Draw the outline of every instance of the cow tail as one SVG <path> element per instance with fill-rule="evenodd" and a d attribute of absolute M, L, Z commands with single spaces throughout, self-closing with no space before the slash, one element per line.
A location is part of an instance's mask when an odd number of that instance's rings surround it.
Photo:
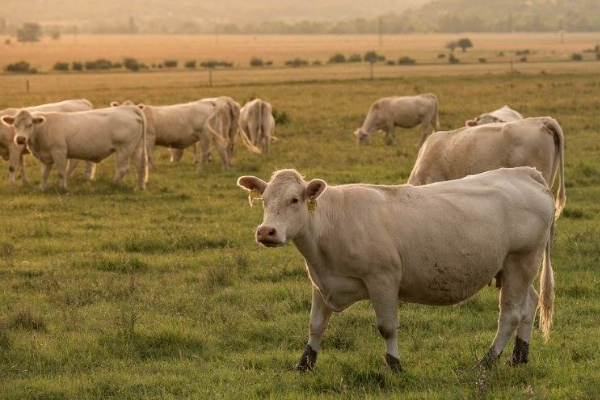
<path fill-rule="evenodd" d="M 219 148 L 226 151 L 229 142 L 218 131 L 214 129 L 212 125 L 215 117 L 220 124 L 220 114 L 217 108 L 214 113 L 209 117 L 205 124 L 205 128 L 211 135 L 212 139 Z"/>
<path fill-rule="evenodd" d="M 552 325 L 554 298 L 554 276 L 551 261 L 551 252 L 554 233 L 554 227 L 555 221 L 553 220 L 545 248 L 542 269 L 540 279 L 540 293 L 538 306 L 540 310 L 540 328 L 543 334 L 545 342 L 549 337 Z"/>
<path fill-rule="evenodd" d="M 439 102 L 438 98 L 434 95 L 433 96 L 435 100 L 435 112 L 434 127 L 436 131 L 439 131 L 440 129 L 439 116 Z"/>
<path fill-rule="evenodd" d="M 147 120 L 145 114 L 143 110 L 135 106 L 135 108 L 140 116 L 141 114 L 142 122 L 142 132 L 141 155 L 141 168 L 143 169 L 144 181 L 145 185 L 148 181 L 149 177 L 149 173 L 147 143 Z"/>
<path fill-rule="evenodd" d="M 555 219 L 558 219 L 565 207 L 566 203 L 566 192 L 564 170 L 564 134 L 562 129 L 556 120 L 547 117 L 542 120 L 544 124 L 552 133 L 557 147 L 556 152 L 555 163 L 552 170 L 553 176 L 550 178 L 553 179 L 558 170 L 559 184 L 556 200 L 555 213 Z M 548 182 L 549 185 L 552 185 L 552 182 Z"/>
<path fill-rule="evenodd" d="M 256 154 L 262 154 L 262 152 L 259 148 L 254 145 L 248 136 L 247 132 L 245 132 L 241 125 L 240 120 L 239 118 L 238 120 L 238 127 L 242 141 L 245 146 L 251 153 Z"/>

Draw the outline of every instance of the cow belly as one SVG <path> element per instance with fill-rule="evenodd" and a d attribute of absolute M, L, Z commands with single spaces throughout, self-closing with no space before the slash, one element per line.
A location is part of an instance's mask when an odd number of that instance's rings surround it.
<path fill-rule="evenodd" d="M 321 285 L 317 285 L 326 304 L 333 310 L 337 312 L 341 312 L 358 301 L 363 300 L 368 298 L 368 292 L 366 287 L 360 279 L 339 276 L 328 277 L 320 281 Z"/>
<path fill-rule="evenodd" d="M 170 137 L 161 136 L 163 137 L 157 135 L 156 140 L 156 145 L 176 148 L 182 149 L 186 148 L 190 146 L 198 141 L 198 137 L 192 134 L 178 137 L 168 136 Z"/>

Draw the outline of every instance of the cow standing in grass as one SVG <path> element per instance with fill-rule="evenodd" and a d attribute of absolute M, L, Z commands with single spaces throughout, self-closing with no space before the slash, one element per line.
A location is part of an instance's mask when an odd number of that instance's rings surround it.
<path fill-rule="evenodd" d="M 433 94 L 421 94 L 423 95 L 400 97 L 390 97 L 381 99 L 375 102 L 371 107 L 362 127 L 355 131 L 355 135 L 359 145 L 369 144 L 372 132 L 379 130 L 383 130 L 386 135 L 386 141 L 388 145 L 393 145 L 397 144 L 396 133 L 396 127 L 407 128 L 413 128 L 419 125 L 422 127 L 422 133 L 419 145 L 420 147 L 433 130 L 439 130 L 439 103 L 437 97 Z"/>
<path fill-rule="evenodd" d="M 549 187 L 553 186 L 554 180 L 559 176 L 559 185 L 556 206 L 556 218 L 560 215 L 566 204 L 566 195 L 564 171 L 564 135 L 561 127 L 556 120 L 548 117 L 526 119 L 514 122 L 488 124 L 446 132 L 437 132 L 430 136 L 420 150 L 417 160 L 407 183 L 414 185 L 423 185 L 437 182 L 462 178 L 466 176 L 504 167 L 506 168 L 524 166 L 534 167 L 541 172 Z"/>
<path fill-rule="evenodd" d="M 492 123 L 507 122 L 512 122 L 522 120 L 524 119 L 522 115 L 515 110 L 506 105 L 499 109 L 489 113 L 485 113 L 474 119 L 466 121 L 465 125 L 469 127 L 488 124 Z"/>
<path fill-rule="evenodd" d="M 61 187 L 66 189 L 68 181 L 67 166 L 67 159 L 77 159 L 98 163 L 116 152 L 116 167 L 115 182 L 119 184 L 129 168 L 130 159 L 133 160 L 138 172 L 137 189 L 141 190 L 145 189 L 147 178 L 146 117 L 140 108 L 130 106 L 116 109 L 110 108 L 71 113 L 58 112 L 50 113 L 19 111 L 16 116 L 4 116 L 1 121 L 14 129 L 15 143 L 22 146 L 27 144 L 27 148 L 43 165 L 41 188 L 45 190 L 49 174 L 54 164 L 57 168 Z"/>
<path fill-rule="evenodd" d="M 493 277 L 502 275 L 498 329 L 490 349 L 482 362 L 487 365 L 497 360 L 516 328 L 517 336 L 510 364 L 527 363 L 529 342 L 538 304 L 541 310 L 541 326 L 545 336 L 549 335 L 552 319 L 554 284 L 550 253 L 554 211 L 554 203 L 543 176 L 532 167 L 497 170 L 459 180 L 418 187 L 409 185 L 385 186 L 358 184 L 333 187 L 318 179 L 307 182 L 294 170 L 282 170 L 274 173 L 269 183 L 252 176 L 240 177 L 237 185 L 250 192 L 250 200 L 261 196 L 264 208 L 264 219 L 256 231 L 256 241 L 268 247 L 280 246 L 292 241 L 305 259 L 312 286 L 312 300 L 308 344 L 295 369 L 305 371 L 313 369 L 331 312 L 341 312 L 359 300 L 370 300 L 375 310 L 378 329 L 386 344 L 385 360 L 392 370 L 401 371 L 397 342 L 397 301 L 434 305 L 452 305 L 468 299 L 488 284 Z M 543 258 L 539 302 L 533 282 Z"/>
<path fill-rule="evenodd" d="M 245 144 L 255 153 L 269 154 L 270 146 L 271 141 L 275 141 L 274 133 L 276 124 L 271 104 L 261 99 L 254 99 L 244 105 L 240 112 L 240 131 Z"/>
<path fill-rule="evenodd" d="M 18 145 L 14 140 L 14 132 L 12 128 L 0 123 L 0 156 L 9 162 L 9 180 L 10 184 L 15 184 L 15 174 L 20 171 L 22 183 L 27 184 L 25 168 L 23 161 L 23 155 L 27 153 L 25 145 Z M 91 110 L 94 108 L 91 102 L 85 99 L 76 99 L 23 108 L 30 112 L 40 111 L 38 112 L 74 112 Z M 0 111 L 0 117 L 7 116 L 13 117 L 18 113 L 20 109 L 14 108 L 11 108 Z M 86 179 L 91 179 L 93 176 L 93 163 L 88 163 L 86 171 Z M 75 169 L 76 163 L 72 163 L 71 169 Z"/>

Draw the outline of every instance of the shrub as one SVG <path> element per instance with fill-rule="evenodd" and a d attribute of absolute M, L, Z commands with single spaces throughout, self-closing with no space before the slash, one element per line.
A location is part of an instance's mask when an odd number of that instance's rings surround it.
<path fill-rule="evenodd" d="M 529 55 L 530 54 L 530 50 L 528 49 L 524 50 L 516 51 L 515 54 L 517 55 L 521 55 L 521 56 L 525 55 Z"/>
<path fill-rule="evenodd" d="M 460 61 L 454 54 L 450 54 L 448 60 L 450 64 L 459 64 L 460 62 Z"/>
<path fill-rule="evenodd" d="M 394 60 L 389 60 L 386 63 L 386 65 L 392 66 L 397 64 L 396 63 Z"/>
<path fill-rule="evenodd" d="M 446 58 L 446 54 L 444 53 L 439 53 L 437 57 L 438 59 L 442 59 Z"/>
<path fill-rule="evenodd" d="M 404 56 L 400 58 L 398 62 L 399 65 L 412 65 L 416 64 L 416 60 L 408 56 Z"/>
<path fill-rule="evenodd" d="M 487 59 L 485 58 L 479 58 L 479 63 L 487 63 Z"/>
<path fill-rule="evenodd" d="M 291 120 L 289 116 L 285 111 L 281 111 L 277 108 L 273 108 L 273 116 L 277 125 L 284 125 L 288 124 Z"/>
<path fill-rule="evenodd" d="M 140 65 L 138 61 L 136 59 L 132 58 L 124 58 L 123 63 L 124 67 L 128 70 L 133 71 L 139 71 L 140 67 Z"/>
<path fill-rule="evenodd" d="M 98 59 L 94 61 L 89 61 L 85 63 L 85 69 L 88 70 L 109 70 L 111 69 L 113 64 L 110 60 L 104 59 Z"/>
<path fill-rule="evenodd" d="M 185 62 L 185 68 L 190 69 L 196 69 L 197 67 L 197 61 L 193 60 L 190 60 Z"/>
<path fill-rule="evenodd" d="M 53 69 L 53 70 L 58 71 L 68 71 L 69 69 L 69 63 L 63 62 L 58 62 L 54 64 Z"/>
<path fill-rule="evenodd" d="M 358 62 L 362 62 L 362 57 L 360 54 L 356 54 L 356 53 L 349 56 L 347 61 L 353 63 Z"/>
<path fill-rule="evenodd" d="M 115 69 L 121 69 L 123 66 L 123 64 L 119 62 L 115 62 L 112 64 L 112 68 Z"/>
<path fill-rule="evenodd" d="M 468 38 L 461 38 L 457 43 L 458 47 L 460 47 L 465 53 L 468 48 L 472 48 L 473 46 L 473 45 L 472 41 Z"/>
<path fill-rule="evenodd" d="M 260 67 L 264 66 L 264 64 L 263 60 L 257 57 L 252 57 L 250 61 L 250 66 L 255 67 Z"/>
<path fill-rule="evenodd" d="M 582 55 L 578 53 L 574 53 L 573 55 L 572 53 L 571 60 L 574 61 L 583 61 L 583 57 Z"/>
<path fill-rule="evenodd" d="M 288 66 L 295 67 L 299 67 L 308 65 L 310 63 L 306 60 L 304 60 L 299 58 L 295 58 L 295 59 L 285 61 L 285 65 Z"/>
<path fill-rule="evenodd" d="M 528 60 L 527 56 L 523 56 L 518 60 L 523 63 L 528 62 Z"/>
<path fill-rule="evenodd" d="M 204 68 L 229 67 L 233 67 L 233 62 L 222 61 L 214 60 L 208 60 L 203 62 L 202 63 L 201 61 L 200 66 Z"/>
<path fill-rule="evenodd" d="M 31 66 L 28 62 L 24 61 L 20 61 L 18 62 L 10 64 L 9 64 L 3 69 L 7 72 L 18 73 L 37 73 L 36 69 L 31 67 Z"/>
<path fill-rule="evenodd" d="M 71 69 L 74 71 L 83 71 L 84 67 L 83 63 L 79 62 L 73 62 L 71 66 Z"/>
<path fill-rule="evenodd" d="M 337 63 L 344 63 L 346 62 L 346 58 L 343 54 L 339 53 L 337 53 L 330 57 L 330 58 L 328 61 L 328 63 L 332 64 Z"/>
<path fill-rule="evenodd" d="M 312 63 L 312 65 L 317 66 L 321 66 L 322 64 L 323 63 L 319 60 L 314 60 Z"/>
<path fill-rule="evenodd" d="M 504 52 L 500 52 L 496 55 L 499 57 L 504 57 L 505 53 L 504 55 Z"/>
<path fill-rule="evenodd" d="M 268 61 L 267 62 L 266 60 L 265 65 L 270 66 L 271 66 L 273 65 L 273 61 L 271 60 Z"/>
<path fill-rule="evenodd" d="M 178 64 L 178 61 L 176 60 L 165 60 L 164 62 L 164 66 L 167 68 L 177 68 Z"/>

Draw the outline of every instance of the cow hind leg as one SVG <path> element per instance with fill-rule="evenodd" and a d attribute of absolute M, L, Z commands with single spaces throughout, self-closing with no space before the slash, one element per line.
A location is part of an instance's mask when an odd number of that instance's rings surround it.
<path fill-rule="evenodd" d="M 175 163 L 180 162 L 183 156 L 184 150 L 185 149 L 181 149 L 171 148 L 171 157 L 170 161 L 173 163 Z"/>
<path fill-rule="evenodd" d="M 431 123 L 429 120 L 427 121 L 422 122 L 422 131 L 420 140 L 419 145 L 419 147 L 421 147 L 432 132 Z"/>
<path fill-rule="evenodd" d="M 511 366 L 515 366 L 528 363 L 529 345 L 531 335 L 533 328 L 537 307 L 539 297 L 537 292 L 531 284 L 524 302 L 521 304 L 521 319 L 517 328 L 517 333 L 513 352 L 507 363 Z"/>
<path fill-rule="evenodd" d="M 68 159 L 67 165 L 67 169 L 66 173 L 68 178 L 70 179 L 71 178 L 79 163 L 79 160 L 75 159 Z"/>
<path fill-rule="evenodd" d="M 533 324 L 533 318 L 535 314 L 535 304 L 532 317 L 530 308 L 532 299 L 530 288 L 539 265 L 538 251 L 530 254 L 508 255 L 502 270 L 502 286 L 500 294 L 500 312 L 497 332 L 490 348 L 479 364 L 484 367 L 488 367 L 495 363 L 501 355 L 516 328 L 523 325 L 522 338 L 529 340 L 527 333 L 527 326 Z M 530 328 L 528 335 L 532 332 Z"/>
<path fill-rule="evenodd" d="M 116 170 L 114 179 L 114 183 L 119 184 L 121 183 L 123 178 L 129 169 L 130 157 L 131 154 L 125 149 L 118 149 L 116 152 Z"/>
<path fill-rule="evenodd" d="M 53 165 L 44 163 L 43 165 L 42 163 L 42 173 L 40 187 L 43 191 L 47 188 L 47 184 L 50 173 Z"/>
<path fill-rule="evenodd" d="M 86 169 L 84 175 L 84 179 L 87 181 L 91 181 L 95 179 L 95 176 L 97 164 L 93 162 L 89 161 L 86 164 Z"/>
<path fill-rule="evenodd" d="M 377 322 L 378 331 L 386 343 L 386 348 L 385 361 L 389 368 L 394 372 L 398 372 L 402 371 L 399 353 L 398 351 L 397 334 L 398 318 L 397 314 L 398 304 L 397 288 L 390 287 L 384 282 L 380 282 L 375 284 L 369 285 L 369 289 L 373 286 L 374 290 L 369 290 L 369 295 L 375 311 Z"/>

